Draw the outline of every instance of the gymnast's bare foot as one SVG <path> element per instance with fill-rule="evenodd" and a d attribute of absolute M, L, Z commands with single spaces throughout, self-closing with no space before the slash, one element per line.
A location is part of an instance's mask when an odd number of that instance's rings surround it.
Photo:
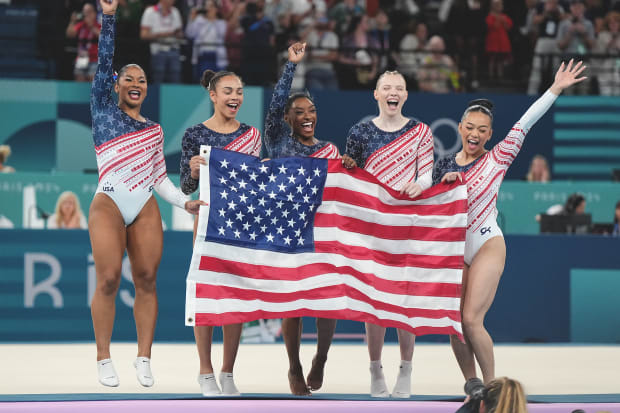
<path fill-rule="evenodd" d="M 289 383 L 292 395 L 306 396 L 310 396 L 311 394 L 305 381 L 303 376 L 303 372 L 301 369 L 297 371 L 289 370 L 288 375 Z"/>
<path fill-rule="evenodd" d="M 315 355 L 312 362 L 312 366 L 307 378 L 308 388 L 313 391 L 320 389 L 322 386 L 324 374 L 324 368 L 327 358 L 328 357 L 320 357 L 317 355 Z"/>

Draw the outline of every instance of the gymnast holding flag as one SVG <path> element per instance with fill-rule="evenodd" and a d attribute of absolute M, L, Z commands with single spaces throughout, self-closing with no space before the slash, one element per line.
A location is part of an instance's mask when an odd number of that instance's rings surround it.
<path fill-rule="evenodd" d="M 202 144 L 255 156 L 259 156 L 261 149 L 260 132 L 255 128 L 235 119 L 243 102 L 243 84 L 240 77 L 232 72 L 226 71 L 214 72 L 207 69 L 202 75 L 201 84 L 206 90 L 213 105 L 213 115 L 208 119 L 187 129 L 182 140 L 182 153 L 180 169 L 181 175 L 181 187 L 184 193 L 189 194 L 195 192 L 198 187 L 200 172 L 200 166 L 206 164 L 206 160 L 199 153 Z M 219 387 L 214 374 L 211 356 L 213 326 L 194 326 L 194 332 L 200 363 L 198 380 L 203 396 L 236 396 L 241 395 L 233 380 L 233 369 L 237 354 L 242 330 L 242 322 L 222 326 L 224 349 L 222 369 L 219 378 Z M 195 242 L 198 219 L 196 218 L 194 224 L 194 240 Z"/>

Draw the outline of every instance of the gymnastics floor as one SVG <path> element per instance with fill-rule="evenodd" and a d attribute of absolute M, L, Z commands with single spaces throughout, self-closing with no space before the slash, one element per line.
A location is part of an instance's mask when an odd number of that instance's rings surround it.
<path fill-rule="evenodd" d="M 143 388 L 137 382 L 132 364 L 137 346 L 131 343 L 112 343 L 112 356 L 121 382 L 118 388 L 107 388 L 96 382 L 95 343 L 75 344 L 0 344 L 0 412 L 83 412 L 96 413 L 100 412 L 131 413 L 146 411 L 150 413 L 239 412 L 274 412 L 316 413 L 317 408 L 327 412 L 369 412 L 450 413 L 456 411 L 463 399 L 461 376 L 448 344 L 418 344 L 415 349 L 411 400 L 373 399 L 367 395 L 369 381 L 367 348 L 364 344 L 334 344 L 329 354 L 323 388 L 309 397 L 294 397 L 289 394 L 287 375 L 288 362 L 283 344 L 241 344 L 235 368 L 235 380 L 243 396 L 236 398 L 205 399 L 201 396 L 197 382 L 198 358 L 193 344 L 154 343 L 152 361 L 155 384 L 152 388 Z M 505 375 L 520 380 L 528 392 L 529 412 L 571 412 L 580 408 L 587 413 L 609 412 L 620 413 L 620 345 L 562 345 L 529 344 L 525 345 L 496 345 L 496 376 Z M 393 386 L 400 358 L 397 345 L 386 344 L 383 354 L 383 364 L 388 387 Z M 314 345 L 303 343 L 301 350 L 302 362 L 307 373 L 315 349 Z M 222 344 L 213 344 L 213 360 L 218 374 L 222 355 Z"/>

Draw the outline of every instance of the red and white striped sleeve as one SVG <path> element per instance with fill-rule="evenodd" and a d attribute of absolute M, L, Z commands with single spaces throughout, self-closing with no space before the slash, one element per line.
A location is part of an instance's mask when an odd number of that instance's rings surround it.
<path fill-rule="evenodd" d="M 418 147 L 417 160 L 417 177 L 416 181 L 422 188 L 424 190 L 428 189 L 432 184 L 433 159 L 434 149 L 434 138 L 430 127 L 424 124 L 423 127 L 426 129 Z"/>

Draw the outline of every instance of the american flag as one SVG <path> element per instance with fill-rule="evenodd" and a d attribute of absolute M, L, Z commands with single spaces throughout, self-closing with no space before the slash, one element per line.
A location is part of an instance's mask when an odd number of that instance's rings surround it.
<path fill-rule="evenodd" d="M 431 188 L 413 200 L 382 184 L 363 169 L 346 170 L 338 160 L 310 158 L 284 158 L 261 162 L 258 158 L 204 146 L 200 149 L 208 164 L 201 167 L 200 198 L 210 205 L 201 209 L 196 240 L 187 280 L 186 325 L 221 325 L 273 318 L 306 316 L 367 321 L 388 327 L 404 328 L 416 334 L 461 334 L 460 301 L 467 204 L 465 184 L 442 184 Z"/>

